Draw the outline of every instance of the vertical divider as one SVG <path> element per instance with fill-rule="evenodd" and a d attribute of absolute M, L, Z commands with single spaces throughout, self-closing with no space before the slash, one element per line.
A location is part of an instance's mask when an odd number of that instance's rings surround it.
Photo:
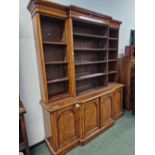
<path fill-rule="evenodd" d="M 41 90 L 41 95 L 43 100 L 47 105 L 48 99 L 48 91 L 47 84 L 46 71 L 44 57 L 43 42 L 42 42 L 41 25 L 40 17 L 39 13 L 36 13 L 33 17 L 32 19 L 34 31 L 35 45 L 36 49 L 37 61 L 39 67 L 38 67 L 40 86 L 42 87 Z"/>
<path fill-rule="evenodd" d="M 75 67 L 74 60 L 74 52 L 73 37 L 73 26 L 71 17 L 69 16 L 67 20 L 66 21 L 66 30 L 67 44 L 68 60 L 69 60 L 68 63 L 69 72 L 70 86 L 70 93 L 72 97 L 75 97 L 76 95 L 76 86 L 75 81 L 76 83 L 75 78 L 75 69 L 74 65 Z"/>
<path fill-rule="evenodd" d="M 117 39 L 118 37 L 117 44 L 117 55 L 116 68 L 117 73 L 116 74 L 115 81 L 118 82 L 118 56 L 119 44 L 119 29 L 118 30 L 117 29 L 118 33 Z"/>
<path fill-rule="evenodd" d="M 109 48 L 109 25 L 108 28 L 108 39 L 107 52 L 107 86 L 109 82 L 109 73 L 108 75 L 109 71 L 109 51 L 110 53 Z"/>

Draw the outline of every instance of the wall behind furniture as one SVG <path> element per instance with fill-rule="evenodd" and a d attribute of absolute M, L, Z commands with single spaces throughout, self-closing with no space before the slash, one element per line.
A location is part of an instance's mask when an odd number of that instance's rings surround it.
<path fill-rule="evenodd" d="M 24 103 L 27 110 L 26 119 L 28 134 L 29 144 L 32 145 L 41 141 L 44 139 L 44 129 L 42 111 L 39 102 L 41 98 L 40 91 L 37 66 L 35 48 L 33 32 L 31 16 L 27 9 L 27 5 L 30 0 L 20 0 L 19 17 L 20 37 L 19 46 L 20 44 L 19 50 L 20 54 L 19 61 L 20 88 L 19 88 L 21 99 Z M 57 2 L 61 4 L 67 5 L 72 4 L 76 5 L 92 10 L 105 14 L 112 16 L 114 18 L 122 21 L 120 32 L 119 49 L 119 53 L 120 55 L 124 53 L 124 46 L 129 44 L 130 32 L 131 29 L 134 29 L 135 25 L 134 12 L 134 0 L 104 0 L 100 1 L 88 0 L 52 0 L 53 2 Z"/>

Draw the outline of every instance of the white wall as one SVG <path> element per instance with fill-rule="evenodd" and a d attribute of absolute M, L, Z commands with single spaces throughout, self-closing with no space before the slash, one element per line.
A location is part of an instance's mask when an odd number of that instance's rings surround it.
<path fill-rule="evenodd" d="M 44 133 L 43 118 L 41 108 L 39 102 L 41 98 L 40 93 L 40 88 L 39 83 L 37 66 L 34 40 L 31 16 L 27 9 L 27 5 L 29 0 L 20 0 L 19 16 L 20 20 L 19 22 L 20 30 L 19 52 L 20 52 L 19 64 L 20 66 L 19 70 L 20 80 L 20 95 L 22 99 L 27 110 L 26 119 L 28 134 L 29 144 L 32 145 L 43 140 L 44 138 Z M 130 29 L 134 29 L 135 25 L 134 14 L 134 0 L 102 0 L 98 1 L 92 0 L 54 0 L 52 1 L 67 5 L 71 4 L 78 5 L 85 8 L 109 15 L 116 19 L 120 20 L 124 23 L 121 26 L 120 33 L 119 50 L 119 54 L 124 53 L 124 46 L 129 44 Z"/>

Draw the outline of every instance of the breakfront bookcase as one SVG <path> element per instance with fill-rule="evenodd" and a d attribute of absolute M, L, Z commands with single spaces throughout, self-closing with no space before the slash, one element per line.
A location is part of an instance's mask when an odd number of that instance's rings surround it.
<path fill-rule="evenodd" d="M 31 0 L 28 5 L 28 10 L 31 12 L 33 25 L 36 48 L 38 66 L 42 98 L 41 103 L 43 111 L 45 131 L 45 140 L 48 147 L 52 154 L 64 154 L 77 145 L 83 145 L 88 142 L 101 133 L 112 126 L 119 117 L 123 115 L 122 106 L 123 84 L 117 83 L 117 66 L 118 48 L 119 30 L 121 22 L 113 19 L 109 16 L 90 11 L 76 6 L 65 6 L 48 1 L 38 0 Z"/>

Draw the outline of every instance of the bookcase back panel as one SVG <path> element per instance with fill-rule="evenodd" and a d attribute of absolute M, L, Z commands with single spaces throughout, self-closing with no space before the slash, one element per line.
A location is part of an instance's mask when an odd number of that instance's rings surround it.
<path fill-rule="evenodd" d="M 56 46 L 49 45 L 45 45 L 44 48 L 44 52 L 45 62 L 54 61 L 66 61 L 67 59 L 66 47 Z"/>
<path fill-rule="evenodd" d="M 110 74 L 108 77 L 108 82 L 116 82 L 117 78 L 116 80 L 117 77 L 115 72 L 114 74 Z"/>
<path fill-rule="evenodd" d="M 108 40 L 96 40 L 89 38 L 83 38 L 75 37 L 74 40 L 74 47 L 77 48 L 107 48 L 107 44 L 108 46 L 107 41 Z"/>
<path fill-rule="evenodd" d="M 54 19 L 50 17 L 45 16 L 41 16 L 41 23 L 42 37 L 43 41 L 63 41 L 65 40 L 64 25 L 64 21 L 62 20 Z"/>
<path fill-rule="evenodd" d="M 98 26 L 93 24 L 89 24 L 84 22 L 74 21 L 73 24 L 73 29 L 75 33 L 89 34 L 96 35 L 104 36 L 108 36 L 108 27 L 106 26 Z"/>
<path fill-rule="evenodd" d="M 117 59 L 117 51 L 109 51 L 108 58 L 109 59 Z"/>
<path fill-rule="evenodd" d="M 105 73 L 106 71 L 106 64 L 97 64 L 93 65 L 88 65 L 80 66 L 76 66 L 75 70 L 76 72 L 76 77 L 83 76 L 83 75 L 87 75 L 97 73 Z"/>
<path fill-rule="evenodd" d="M 107 58 L 107 52 L 103 52 L 105 51 L 101 52 L 87 51 L 86 52 L 83 51 L 79 52 L 75 52 L 74 56 L 75 54 L 75 62 L 84 62 L 93 61 L 97 61 L 106 60 Z"/>
<path fill-rule="evenodd" d="M 109 48 L 118 48 L 118 41 L 116 40 L 110 40 L 109 43 Z"/>
<path fill-rule="evenodd" d="M 119 30 L 118 29 L 114 29 L 110 28 L 109 31 L 109 37 L 114 38 L 118 38 L 118 34 Z"/>
<path fill-rule="evenodd" d="M 97 77 L 85 80 L 77 81 L 76 84 L 76 91 L 77 95 L 80 95 L 84 93 L 90 92 L 94 90 L 102 87 L 106 85 L 105 80 L 106 82 L 106 76 L 100 76 L 102 77 Z"/>
<path fill-rule="evenodd" d="M 108 67 L 109 71 L 116 71 L 117 69 L 117 62 L 109 62 L 109 63 Z"/>
<path fill-rule="evenodd" d="M 68 77 L 68 67 L 65 63 L 65 65 L 60 64 L 56 66 L 54 65 L 52 65 L 46 66 L 47 80 L 51 80 L 55 79 Z"/>
<path fill-rule="evenodd" d="M 52 100 L 59 99 L 64 97 L 69 96 L 69 85 L 68 81 L 64 81 L 66 82 L 54 83 L 49 85 L 48 87 L 49 99 Z"/>

